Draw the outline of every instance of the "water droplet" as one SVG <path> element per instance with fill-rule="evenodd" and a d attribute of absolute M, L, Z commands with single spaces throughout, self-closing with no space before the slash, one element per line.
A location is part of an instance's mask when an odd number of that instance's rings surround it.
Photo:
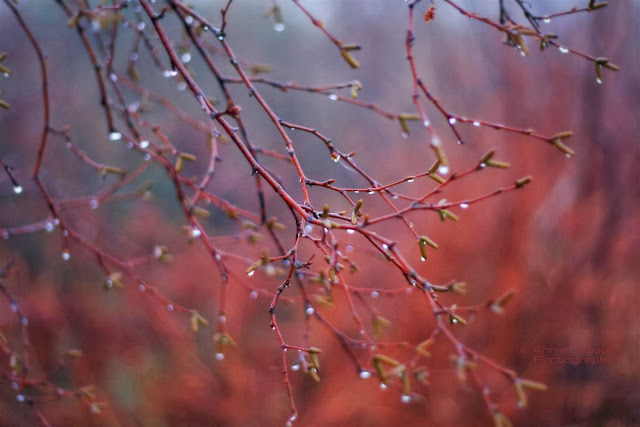
<path fill-rule="evenodd" d="M 457 119 L 453 117 L 450 117 L 448 120 L 451 125 L 454 125 L 457 121 Z"/>
<path fill-rule="evenodd" d="M 397 194 L 396 196 L 395 193 L 392 197 L 393 200 L 397 200 L 399 198 Z"/>
<path fill-rule="evenodd" d="M 315 309 L 312 307 L 308 307 L 305 311 L 306 315 L 310 316 L 314 314 L 315 313 Z"/>
<path fill-rule="evenodd" d="M 5 72 L 4 74 L 3 74 L 5 78 L 7 78 L 11 75 L 10 74 Z"/>
<path fill-rule="evenodd" d="M 225 38 L 225 34 L 223 33 L 219 33 L 221 34 L 218 34 L 217 38 L 219 41 L 223 41 Z"/>
<path fill-rule="evenodd" d="M 186 18 L 185 16 L 184 22 L 188 24 L 192 24 L 194 21 L 193 17 L 191 16 L 187 16 Z M 152 3 L 154 2 L 153 0 Z"/>
<path fill-rule="evenodd" d="M 13 188 L 14 193 L 17 194 L 21 194 L 23 192 L 23 188 L 19 185 L 15 185 Z"/>
<path fill-rule="evenodd" d="M 311 233 L 313 230 L 313 225 L 311 224 L 306 224 L 304 228 L 304 231 L 307 233 Z"/>
<path fill-rule="evenodd" d="M 405 132 L 404 131 L 401 135 L 403 139 L 407 139 L 409 136 L 409 134 Z"/>
<path fill-rule="evenodd" d="M 371 372 L 364 370 L 362 370 L 361 372 L 360 370 L 359 377 L 362 379 L 369 379 L 371 376 Z"/>
<path fill-rule="evenodd" d="M 379 292 L 376 291 L 372 291 L 370 295 L 371 295 L 372 298 L 378 298 L 379 296 Z"/>
<path fill-rule="evenodd" d="M 20 389 L 19 388 L 19 383 L 14 381 L 13 383 L 12 381 L 12 385 L 11 383 L 13 389 L 16 390 Z"/>
<path fill-rule="evenodd" d="M 457 143 L 458 145 L 462 145 L 463 143 L 463 141 L 462 140 L 458 140 Z"/>
<path fill-rule="evenodd" d="M 148 140 L 143 140 L 142 142 L 141 140 L 139 144 L 141 148 L 145 149 L 149 147 L 150 143 Z"/>
<path fill-rule="evenodd" d="M 354 234 L 355 232 L 356 231 L 352 229 L 348 229 L 347 232 L 349 234 Z"/>
<path fill-rule="evenodd" d="M 64 229 L 62 233 L 64 237 L 67 237 L 69 235 L 69 231 L 66 229 Z"/>
<path fill-rule="evenodd" d="M 139 284 L 138 287 L 139 292 L 145 292 L 146 288 L 147 287 L 143 284 Z"/>
<path fill-rule="evenodd" d="M 469 205 L 468 203 L 461 203 L 459 206 L 461 207 L 459 208 L 466 209 L 470 206 Z"/>
<path fill-rule="evenodd" d="M 139 31 L 145 30 L 144 29 L 145 27 L 145 23 L 143 22 L 139 22 L 136 27 Z"/>
<path fill-rule="evenodd" d="M 421 257 L 421 261 L 424 262 L 426 261 L 426 257 Z"/>
<path fill-rule="evenodd" d="M 194 227 L 191 231 L 191 236 L 195 238 L 197 238 L 201 236 L 201 232 L 199 228 Z"/>
<path fill-rule="evenodd" d="M 526 57 L 526 55 L 525 51 L 521 50 L 520 49 L 520 54 L 522 57 Z"/>
<path fill-rule="evenodd" d="M 451 318 L 451 323 L 454 324 L 458 323 L 458 320 L 455 318 Z"/>
<path fill-rule="evenodd" d="M 143 158 L 146 162 L 147 161 L 151 160 L 151 155 L 149 153 L 145 153 L 147 154 L 144 154 Z"/>
<path fill-rule="evenodd" d="M 62 253 L 61 256 L 64 261 L 68 261 L 69 260 L 71 256 L 69 250 L 65 249 Z"/>
<path fill-rule="evenodd" d="M 603 80 L 599 78 L 596 78 L 596 83 L 601 84 L 602 84 Z"/>
<path fill-rule="evenodd" d="M 424 128 L 425 127 L 429 127 L 430 125 L 430 124 L 429 120 L 425 120 L 423 123 Z"/>
<path fill-rule="evenodd" d="M 273 25 L 275 32 L 281 32 L 285 30 L 285 26 L 283 23 L 279 22 L 278 22 Z"/>
<path fill-rule="evenodd" d="M 388 245 L 386 244 L 382 244 L 382 249 L 386 251 L 387 250 L 389 249 Z"/>
<path fill-rule="evenodd" d="M 94 210 L 98 208 L 99 207 L 99 203 L 97 199 L 95 198 L 91 198 L 89 202 L 89 207 Z"/>
<path fill-rule="evenodd" d="M 380 384 L 380 388 L 381 390 L 385 390 L 387 389 L 387 385 L 383 383 Z"/>
<path fill-rule="evenodd" d="M 222 324 L 226 323 L 227 318 L 226 317 L 225 315 L 220 315 L 218 319 L 218 322 Z"/>
<path fill-rule="evenodd" d="M 412 178 L 410 179 L 408 179 L 407 182 L 410 183 L 414 182 L 416 180 Z"/>
<path fill-rule="evenodd" d="M 25 400 L 25 396 L 22 394 L 17 394 L 16 398 L 18 402 L 24 402 Z"/>
<path fill-rule="evenodd" d="M 338 96 L 337 95 L 332 93 L 328 95 L 328 98 L 333 101 L 337 101 L 338 100 Z"/>
<path fill-rule="evenodd" d="M 167 310 L 171 312 L 173 312 L 175 308 L 173 304 L 168 304 L 167 306 Z"/>
<path fill-rule="evenodd" d="M 246 274 L 250 277 L 251 277 L 255 274 L 255 270 L 253 270 L 249 272 Z"/>
<path fill-rule="evenodd" d="M 403 403 L 409 403 L 411 400 L 411 396 L 409 395 L 403 394 L 401 397 L 402 404 Z"/>
<path fill-rule="evenodd" d="M 134 52 L 132 52 L 129 57 L 130 60 L 133 61 L 137 61 L 138 57 L 138 53 Z"/>
<path fill-rule="evenodd" d="M 482 163 L 478 166 L 480 166 L 480 168 L 485 168 L 486 167 L 486 163 Z"/>
<path fill-rule="evenodd" d="M 122 134 L 121 133 L 116 131 L 113 131 L 109 133 L 109 139 L 112 141 L 117 141 L 121 139 L 122 138 Z"/>
<path fill-rule="evenodd" d="M 115 73 L 111 73 L 109 77 L 112 82 L 117 82 L 118 78 L 116 74 Z"/>
<path fill-rule="evenodd" d="M 478 121 L 474 121 L 473 124 L 473 126 L 478 127 L 482 126 L 480 125 L 482 124 Z"/>
<path fill-rule="evenodd" d="M 258 292 L 254 290 L 252 290 L 249 294 L 249 298 L 253 300 L 257 299 L 258 295 Z"/>
<path fill-rule="evenodd" d="M 342 156 L 335 154 L 337 155 L 332 155 L 332 159 L 335 163 L 336 162 L 340 161 L 341 157 Z"/>
<path fill-rule="evenodd" d="M 178 75 L 178 71 L 174 69 L 173 69 L 169 71 L 169 77 L 174 77 Z"/>
<path fill-rule="evenodd" d="M 373 191 L 369 191 L 368 194 L 371 195 L 375 193 L 375 191 L 371 190 Z"/>
<path fill-rule="evenodd" d="M 48 222 L 45 223 L 45 229 L 47 232 L 51 232 L 53 231 L 55 227 L 53 223 L 48 221 Z"/>
<path fill-rule="evenodd" d="M 441 165 L 438 169 L 438 171 L 439 173 L 444 175 L 448 174 L 449 170 L 449 167 L 445 165 Z"/>
<path fill-rule="evenodd" d="M 29 323 L 28 319 L 26 317 L 22 317 L 21 322 L 23 326 L 27 326 Z"/>
<path fill-rule="evenodd" d="M 223 353 L 216 353 L 215 356 L 216 360 L 220 361 L 224 360 L 225 356 Z"/>
<path fill-rule="evenodd" d="M 551 23 L 551 18 L 547 18 L 543 19 L 543 22 L 547 24 Z"/>
<path fill-rule="evenodd" d="M 185 64 L 190 62 L 192 58 L 192 56 L 190 52 L 186 52 L 181 55 L 181 62 Z"/>
<path fill-rule="evenodd" d="M 558 48 L 561 53 L 565 54 L 569 52 L 569 49 L 565 47 L 561 46 Z"/>
<path fill-rule="evenodd" d="M 292 371 L 298 371 L 300 369 L 300 365 L 297 363 L 296 363 L 291 366 Z"/>
<path fill-rule="evenodd" d="M 16 312 L 18 311 L 18 307 L 17 304 L 13 303 L 10 306 L 11 311 L 15 313 Z"/>
<path fill-rule="evenodd" d="M 352 245 L 347 245 L 346 247 L 346 251 L 350 253 L 353 252 L 354 249 Z"/>

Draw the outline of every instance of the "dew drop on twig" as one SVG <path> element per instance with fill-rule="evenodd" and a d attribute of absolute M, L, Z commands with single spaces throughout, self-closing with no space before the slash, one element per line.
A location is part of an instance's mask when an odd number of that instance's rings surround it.
<path fill-rule="evenodd" d="M 461 203 L 459 206 L 461 207 L 459 208 L 466 209 L 470 206 L 469 205 L 468 203 Z"/>
<path fill-rule="evenodd" d="M 363 371 L 360 371 L 359 375 L 361 379 L 369 379 L 371 376 L 371 372 L 365 370 L 361 370 Z"/>
<path fill-rule="evenodd" d="M 22 186 L 18 185 L 15 185 L 13 188 L 14 193 L 16 194 L 20 194 L 24 191 L 23 190 Z"/>
<path fill-rule="evenodd" d="M 565 54 L 569 52 L 569 49 L 565 47 L 561 46 L 558 48 L 561 53 Z"/>
<path fill-rule="evenodd" d="M 71 257 L 69 250 L 65 249 L 62 253 L 61 256 L 64 261 L 68 261 Z"/>
<path fill-rule="evenodd" d="M 109 139 L 112 141 L 118 141 L 122 138 L 122 134 L 121 133 L 116 131 L 113 131 L 109 133 Z"/>
<path fill-rule="evenodd" d="M 337 101 L 338 100 L 338 96 L 337 95 L 332 93 L 328 95 L 328 98 L 333 101 Z"/>
<path fill-rule="evenodd" d="M 285 25 L 283 23 L 277 22 L 279 23 L 275 23 L 273 27 L 276 32 L 281 32 L 285 30 Z"/>
<path fill-rule="evenodd" d="M 450 125 L 454 125 L 457 121 L 457 119 L 453 117 L 451 117 L 447 120 L 449 121 Z"/>

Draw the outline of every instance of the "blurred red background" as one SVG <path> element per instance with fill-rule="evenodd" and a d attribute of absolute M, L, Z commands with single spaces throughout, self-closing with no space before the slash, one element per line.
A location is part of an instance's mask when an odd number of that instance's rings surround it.
<path fill-rule="evenodd" d="M 482 303 L 512 288 L 518 292 L 502 316 L 482 312 L 456 333 L 467 345 L 527 378 L 547 383 L 549 391 L 529 393 L 529 407 L 519 410 L 512 385 L 488 374 L 496 402 L 516 425 L 640 425 L 638 286 L 639 218 L 639 139 L 640 5 L 618 1 L 600 11 L 557 18 L 544 26 L 564 43 L 594 56 L 605 56 L 622 68 L 619 73 L 605 72 L 604 84 L 596 84 L 592 62 L 551 49 L 541 52 L 532 44 L 527 58 L 503 44 L 502 34 L 436 1 L 436 18 L 431 22 L 416 21 L 415 55 L 421 77 L 449 111 L 468 117 L 534 129 L 545 135 L 571 129 L 572 160 L 543 142 L 491 129 L 460 126 L 467 143 L 459 147 L 439 114 L 430 106 L 427 111 L 442 139 L 453 170 L 468 170 L 491 147 L 512 166 L 508 171 L 488 170 L 451 185 L 443 196 L 450 200 L 468 199 L 532 174 L 534 181 L 523 190 L 494 197 L 459 213 L 459 222 L 442 222 L 432 211 L 408 214 L 418 230 L 441 244 L 423 264 L 413 238 L 398 222 L 374 229 L 395 239 L 419 272 L 436 284 L 460 279 L 470 284 L 465 296 L 443 296 L 443 301 L 465 305 Z M 54 399 L 28 390 L 51 425 L 282 425 L 289 413 L 278 342 L 269 328 L 269 297 L 251 298 L 250 287 L 274 291 L 281 281 L 260 271 L 247 278 L 243 259 L 229 261 L 233 273 L 227 297 L 225 328 L 238 345 L 226 348 L 224 361 L 217 361 L 212 338 L 220 304 L 220 274 L 203 245 L 189 243 L 181 227 L 187 225 L 166 172 L 155 164 L 124 190 L 135 191 L 150 179 L 152 198 L 119 199 L 91 209 L 91 196 L 113 180 L 105 180 L 66 149 L 62 138 L 50 137 L 41 178 L 56 201 L 78 199 L 78 206 L 64 212 L 65 221 L 87 240 L 123 260 L 150 256 L 155 245 L 167 245 L 175 259 L 170 264 L 151 262 L 137 267 L 135 272 L 181 306 L 197 309 L 212 325 L 193 334 L 186 315 L 167 311 L 166 307 L 136 290 L 136 283 L 125 278 L 124 289 L 104 291 L 104 274 L 92 254 L 71 241 L 69 262 L 61 259 L 63 244 L 59 230 L 19 235 L 0 241 L 0 264 L 15 263 L 3 281 L 29 319 L 28 329 L 33 345 L 30 377 L 52 373 L 51 381 L 70 390 L 93 383 L 98 400 L 109 404 L 98 417 L 74 398 Z M 309 8 L 336 37 L 364 46 L 356 55 L 362 68 L 351 71 L 332 44 L 290 2 L 281 2 L 285 31 L 273 31 L 273 19 L 264 19 L 265 4 L 256 1 L 232 3 L 226 37 L 241 59 L 271 66 L 270 78 L 313 86 L 358 79 L 363 85 L 358 98 L 393 112 L 413 112 L 411 77 L 405 50 L 407 7 L 379 0 L 364 2 L 309 2 Z M 375 378 L 361 380 L 337 339 L 318 322 L 309 322 L 309 344 L 321 348 L 321 383 L 300 372 L 290 372 L 301 425 L 491 425 L 491 418 L 476 387 L 458 382 L 448 357 L 455 350 L 444 340 L 438 342 L 427 365 L 430 385 L 414 387 L 425 398 L 422 403 L 402 404 L 398 387 L 381 390 Z M 425 171 L 435 161 L 424 130 L 412 122 L 410 137 L 403 139 L 398 124 L 357 106 L 332 101 L 325 96 L 259 86 L 260 92 L 283 120 L 316 128 L 344 152 L 357 151 L 357 163 L 383 184 Z M 1 98 L 11 102 L 12 109 L 0 112 L 0 157 L 11 166 L 24 191 L 16 196 L 7 175 L 0 176 L 0 230 L 47 219 L 47 205 L 31 179 L 42 123 L 40 77 L 35 54 L 7 6 L 0 5 L 0 50 L 10 53 L 5 63 L 14 73 L 0 80 Z M 94 73 L 79 39 L 59 6 L 21 2 L 18 6 L 48 56 L 53 126 L 70 125 L 74 143 L 94 160 L 133 170 L 142 156 L 108 140 Z M 417 343 L 427 338 L 435 324 L 428 305 L 408 293 L 366 300 L 392 323 L 380 339 Z M 257 212 L 255 180 L 234 145 L 220 145 L 221 162 L 210 191 L 242 208 Z M 365 185 L 340 162 L 333 163 L 325 147 L 311 135 L 293 132 L 296 150 L 307 175 L 318 180 L 333 178 L 343 187 Z M 345 235 L 362 270 L 350 277 L 352 286 L 375 289 L 404 288 L 407 282 L 361 239 Z M 206 138 L 159 107 L 149 114 L 175 146 L 199 157 L 185 166 L 185 175 L 200 175 L 206 170 Z M 223 250 L 256 260 L 269 239 L 251 245 L 239 235 L 243 230 L 220 209 L 211 208 L 212 216 L 202 222 Z M 231 87 L 255 145 L 287 154 L 277 132 L 244 88 Z M 142 55 L 138 63 L 144 83 L 201 121 L 201 109 L 188 91 L 181 92 Z M 18 401 L 6 375 L 0 379 L 0 425 L 35 425 L 38 421 L 33 409 Z M 305 331 L 303 306 L 284 303 L 278 317 L 288 344 L 298 345 Z M 4 299 L 0 304 L 0 328 L 14 348 L 22 346 L 17 318 Z M 337 299 L 335 309 L 319 308 L 344 333 L 354 336 L 358 331 L 343 300 Z M 290 246 L 295 225 L 276 195 L 268 193 L 269 211 L 288 227 L 281 237 Z M 202 88 L 216 98 L 221 96 L 216 83 L 194 51 L 191 65 Z M 295 172 L 282 161 L 265 159 L 300 200 Z M 116 48 L 116 64 L 124 70 L 133 39 L 123 31 Z M 314 207 L 347 205 L 334 194 L 312 188 Z M 596 357 L 573 364 L 536 358 L 553 352 Z M 460 2 L 496 20 L 498 3 Z M 62 369 L 55 369 L 64 351 L 79 348 L 85 355 Z M 569 9 L 572 1 L 535 3 L 539 13 Z M 367 212 L 388 213 L 375 195 L 364 195 Z M 222 2 L 197 8 L 217 22 Z M 183 39 L 173 16 L 165 25 L 177 43 Z M 401 192 L 416 196 L 425 192 L 417 183 L 401 185 Z M 225 72 L 231 73 L 227 58 L 217 58 Z M 9 355 L 1 355 L 0 366 L 8 371 Z M 139 99 L 133 90 L 126 92 L 129 103 Z"/>

